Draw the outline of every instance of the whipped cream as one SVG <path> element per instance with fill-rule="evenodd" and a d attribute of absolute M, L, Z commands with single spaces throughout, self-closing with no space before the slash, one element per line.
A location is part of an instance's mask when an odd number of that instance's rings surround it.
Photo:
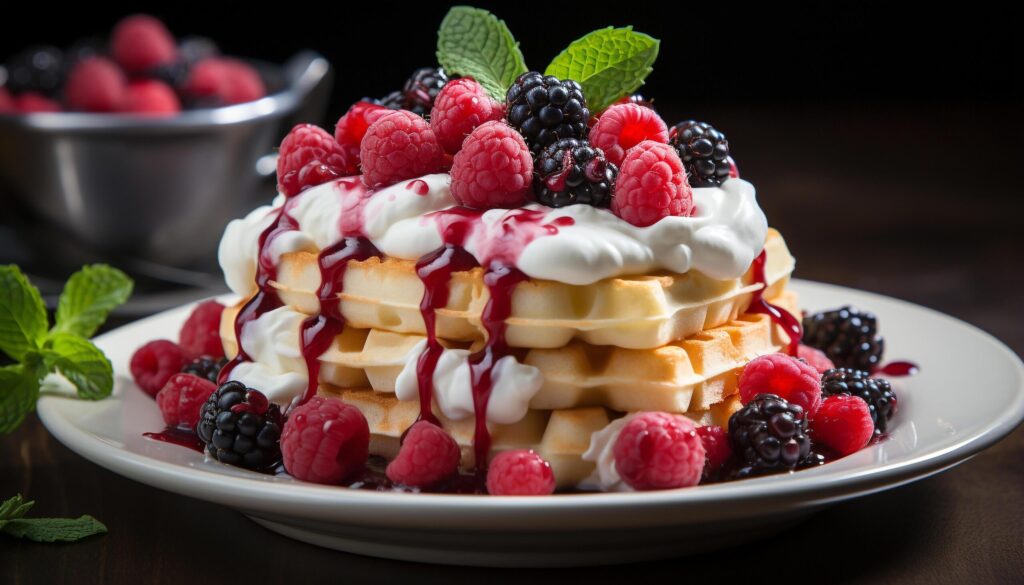
<path fill-rule="evenodd" d="M 513 264 L 529 277 L 579 285 L 590 284 L 606 278 L 647 273 L 658 269 L 682 274 L 692 269 L 717 279 L 739 278 L 764 246 L 768 223 L 757 203 L 753 185 L 740 179 L 729 179 L 719 187 L 694 189 L 695 210 L 693 217 L 667 217 L 648 227 L 635 227 L 607 210 L 581 204 L 553 209 L 535 203 L 514 210 L 492 209 L 473 217 L 445 211 L 457 206 L 449 190 L 450 176 L 442 173 L 402 182 L 371 193 L 357 180 L 348 177 L 311 188 L 284 203 L 279 198 L 273 207 L 260 207 L 243 219 L 230 222 L 220 244 L 219 258 L 229 288 L 243 296 L 253 293 L 259 235 L 273 220 L 273 210 L 282 205 L 299 226 L 298 231 L 275 238 L 270 247 L 271 260 L 293 251 L 322 249 L 346 236 L 363 235 L 386 255 L 414 261 L 445 244 L 441 233 L 459 220 L 466 231 L 462 245 L 482 266 L 498 260 Z"/>
<path fill-rule="evenodd" d="M 260 389 L 272 402 L 285 406 L 307 389 L 308 376 L 300 345 L 300 330 L 306 316 L 285 306 L 268 312 L 243 326 L 239 343 L 252 360 L 238 364 L 230 374 L 229 379 L 241 382 L 247 386 Z"/>
<path fill-rule="evenodd" d="M 486 417 L 489 422 L 500 424 L 512 424 L 522 419 L 528 411 L 530 401 L 543 385 L 543 377 L 538 368 L 519 363 L 514 356 L 504 356 L 496 362 L 491 373 L 493 384 L 487 407 Z M 470 351 L 460 349 L 444 349 L 438 361 L 433 377 L 434 389 L 433 398 L 443 415 L 452 420 L 463 420 L 474 416 L 474 405 L 470 371 L 468 359 Z M 396 397 L 403 401 L 419 401 L 419 387 L 417 375 L 417 357 L 423 353 L 426 347 L 426 339 L 414 346 L 407 355 L 405 364 L 396 381 Z"/>
<path fill-rule="evenodd" d="M 589 447 L 581 456 L 582 460 L 596 463 L 595 470 L 586 478 L 580 482 L 579 487 L 586 490 L 597 489 L 606 492 L 630 492 L 635 490 L 622 480 L 615 466 L 614 446 L 622 430 L 638 413 L 633 413 L 615 420 L 599 431 L 593 432 Z"/>

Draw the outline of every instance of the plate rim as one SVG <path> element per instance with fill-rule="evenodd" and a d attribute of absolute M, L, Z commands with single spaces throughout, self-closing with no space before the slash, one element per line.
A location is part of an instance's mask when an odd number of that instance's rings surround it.
<path fill-rule="evenodd" d="M 513 525 L 502 525 L 502 530 L 514 530 L 516 525 L 534 530 L 542 529 L 528 520 L 555 514 L 581 520 L 596 510 L 630 509 L 638 512 L 670 506 L 678 512 L 722 502 L 741 502 L 749 504 L 779 500 L 805 506 L 821 505 L 893 488 L 944 471 L 965 461 L 1006 437 L 1024 421 L 1024 361 L 1004 343 L 979 327 L 930 308 L 898 298 L 827 283 L 793 279 L 799 288 L 817 288 L 831 295 L 847 291 L 927 312 L 929 316 L 969 330 L 1002 354 L 1017 378 L 1014 399 L 998 416 L 964 438 L 937 451 L 924 453 L 898 463 L 881 463 L 836 476 L 816 476 L 804 482 L 788 474 L 706 486 L 700 488 L 631 493 L 560 494 L 546 497 L 488 497 L 448 494 L 416 494 L 344 489 L 303 482 L 290 483 L 285 491 L 279 483 L 179 465 L 127 450 L 81 429 L 64 416 L 57 402 L 73 399 L 50 395 L 41 397 L 36 411 L 47 430 L 69 449 L 96 464 L 135 481 L 191 497 L 218 502 L 255 512 L 279 513 L 282 506 L 289 508 L 287 514 L 313 520 L 326 518 L 325 509 L 337 514 L 351 507 L 388 508 L 391 522 L 372 522 L 376 525 L 438 527 L 433 523 L 444 515 L 446 528 L 479 528 L 480 513 L 513 521 Z M 128 324 L 135 325 L 189 307 L 191 303 Z M 98 343 L 117 332 L 120 327 L 95 338 Z M 678 514 L 664 516 L 665 525 L 673 523 Z M 611 524 L 623 526 L 621 517 Z M 650 517 L 637 524 L 650 525 Z M 367 514 L 354 513 L 353 520 Z"/>

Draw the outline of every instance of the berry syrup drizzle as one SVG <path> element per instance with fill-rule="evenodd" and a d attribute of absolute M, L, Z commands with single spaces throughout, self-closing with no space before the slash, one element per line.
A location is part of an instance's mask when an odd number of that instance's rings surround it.
<path fill-rule="evenodd" d="M 180 429 L 173 427 L 167 427 L 164 431 L 156 432 L 146 432 L 142 435 L 149 439 L 188 448 L 201 453 L 205 451 L 205 444 L 201 441 L 196 433 L 191 429 Z"/>
<path fill-rule="evenodd" d="M 916 363 L 908 361 L 893 361 L 873 369 L 872 374 L 878 374 L 891 377 L 903 377 L 912 376 L 916 374 L 920 371 L 920 367 Z"/>
<path fill-rule="evenodd" d="M 753 277 L 754 282 L 763 286 L 753 293 L 752 299 L 747 312 L 752 313 L 767 314 L 774 323 L 782 327 L 787 333 L 789 337 L 789 342 L 786 347 L 786 354 L 796 356 L 803 332 L 801 321 L 785 309 L 764 300 L 763 295 L 768 286 L 765 273 L 766 251 L 762 251 L 752 263 Z"/>

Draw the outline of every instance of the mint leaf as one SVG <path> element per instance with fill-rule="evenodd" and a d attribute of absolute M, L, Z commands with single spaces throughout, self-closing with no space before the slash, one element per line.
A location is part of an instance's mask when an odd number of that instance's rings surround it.
<path fill-rule="evenodd" d="M 73 333 L 85 337 L 91 337 L 102 324 L 111 310 L 125 302 L 132 292 L 133 282 L 126 274 L 119 270 L 103 264 L 87 265 L 70 277 L 60 297 L 56 314 L 56 323 L 54 331 Z"/>
<path fill-rule="evenodd" d="M 35 372 L 20 365 L 10 365 L 0 369 L 0 434 L 7 434 L 15 430 L 22 422 L 25 416 L 34 409 L 40 390 L 39 377 Z M 3 510 L 0 506 L 0 521 L 4 518 Z"/>
<path fill-rule="evenodd" d="M 55 368 L 75 386 L 79 397 L 91 400 L 97 400 L 109 396 L 113 387 L 113 374 L 111 364 L 104 354 L 90 341 L 76 335 L 67 333 L 54 333 L 48 341 L 43 355 L 51 368 Z"/>
<path fill-rule="evenodd" d="M 561 79 L 571 79 L 581 83 L 590 112 L 599 112 L 620 98 L 633 92 L 641 86 L 658 54 L 660 41 L 645 34 L 633 31 L 632 27 L 620 28 L 608 28 L 595 31 L 573 42 L 552 61 L 545 71 L 545 75 L 553 75 Z"/>
<path fill-rule="evenodd" d="M 23 518 L 8 521 L 2 528 L 3 531 L 17 538 L 24 538 L 38 542 L 70 542 L 79 540 L 86 537 L 107 532 L 106 526 L 90 515 L 83 515 L 76 519 L 66 518 Z"/>
<path fill-rule="evenodd" d="M 0 350 L 16 360 L 21 361 L 27 352 L 38 349 L 45 336 L 48 326 L 46 309 L 38 290 L 30 284 L 18 267 L 14 265 L 2 265 L 0 269 Z"/>
<path fill-rule="evenodd" d="M 20 494 L 0 503 L 0 529 L 9 521 L 21 518 L 31 509 L 35 501 L 25 501 L 22 496 Z"/>
<path fill-rule="evenodd" d="M 442 21 L 438 34 L 437 55 L 439 64 L 449 73 L 473 78 L 482 85 L 491 97 L 499 101 L 504 101 L 507 90 L 519 75 L 527 71 L 523 56 L 516 41 L 504 22 L 485 10 L 464 6 L 454 6 Z"/>

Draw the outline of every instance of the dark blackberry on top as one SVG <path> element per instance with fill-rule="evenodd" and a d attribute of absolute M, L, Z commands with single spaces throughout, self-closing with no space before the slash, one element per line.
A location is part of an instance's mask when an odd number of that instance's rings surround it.
<path fill-rule="evenodd" d="M 404 108 L 422 116 L 430 112 L 436 97 L 440 91 L 448 81 L 448 77 L 442 68 L 428 68 L 417 69 L 405 83 L 402 92 L 404 99 Z"/>
<path fill-rule="evenodd" d="M 888 423 L 895 413 L 897 408 L 897 399 L 888 380 L 881 378 L 871 378 L 869 373 L 865 371 L 842 368 L 827 370 L 822 376 L 822 392 L 825 397 L 840 394 L 848 394 L 862 398 L 868 405 L 875 428 L 876 435 L 887 431 Z"/>
<path fill-rule="evenodd" d="M 538 202 L 551 207 L 561 207 L 579 203 L 592 205 L 596 207 L 606 207 L 610 204 L 611 195 L 618 169 L 615 165 L 607 161 L 602 150 L 592 146 L 584 139 L 567 138 L 561 139 L 545 148 L 537 158 L 534 167 L 534 192 Z"/>
<path fill-rule="evenodd" d="M 283 425 L 283 418 L 278 406 L 272 403 L 259 391 L 245 387 L 241 382 L 231 381 L 223 384 L 215 391 L 201 408 L 199 421 L 196 427 L 196 433 L 206 446 L 207 453 L 217 461 L 254 470 L 265 470 L 273 467 L 281 461 L 280 438 Z"/>
<path fill-rule="evenodd" d="M 791 403 L 773 394 L 760 394 L 730 417 L 728 429 L 734 453 L 740 464 L 732 474 L 737 478 L 794 470 L 803 464 L 810 454 L 811 443 L 808 434 L 808 424 L 803 407 Z"/>
<path fill-rule="evenodd" d="M 391 109 L 404 109 L 405 105 L 405 95 L 400 91 L 393 91 L 383 98 L 377 100 L 366 98 L 362 101 L 368 101 L 385 107 Z"/>
<path fill-rule="evenodd" d="M 877 318 L 871 313 L 848 306 L 837 309 L 817 313 L 803 317 L 803 343 L 820 350 L 826 354 L 836 366 L 871 372 L 879 365 L 884 351 L 884 339 L 877 333 Z"/>
<path fill-rule="evenodd" d="M 560 139 L 569 138 L 583 139 L 587 137 L 590 114 L 580 84 L 572 80 L 561 80 L 553 76 L 544 76 L 537 72 L 528 72 L 519 76 L 507 92 L 506 116 L 509 124 L 523 135 L 535 156 L 544 148 Z"/>
<path fill-rule="evenodd" d="M 208 356 L 202 356 L 192 360 L 181 369 L 181 372 L 194 375 L 198 377 L 206 379 L 216 384 L 221 370 L 227 363 L 227 358 L 214 359 Z"/>
<path fill-rule="evenodd" d="M 4 85 L 13 93 L 35 92 L 53 98 L 61 88 L 65 71 L 64 54 L 58 49 L 51 46 L 36 46 L 21 52 L 9 59 L 5 64 L 7 70 L 8 78 Z"/>
<path fill-rule="evenodd" d="M 692 187 L 706 187 L 719 185 L 729 177 L 730 168 L 729 161 L 729 146 L 725 135 L 706 123 L 692 120 L 679 123 L 670 129 L 670 142 L 676 150 L 686 169 L 689 182 Z"/>

